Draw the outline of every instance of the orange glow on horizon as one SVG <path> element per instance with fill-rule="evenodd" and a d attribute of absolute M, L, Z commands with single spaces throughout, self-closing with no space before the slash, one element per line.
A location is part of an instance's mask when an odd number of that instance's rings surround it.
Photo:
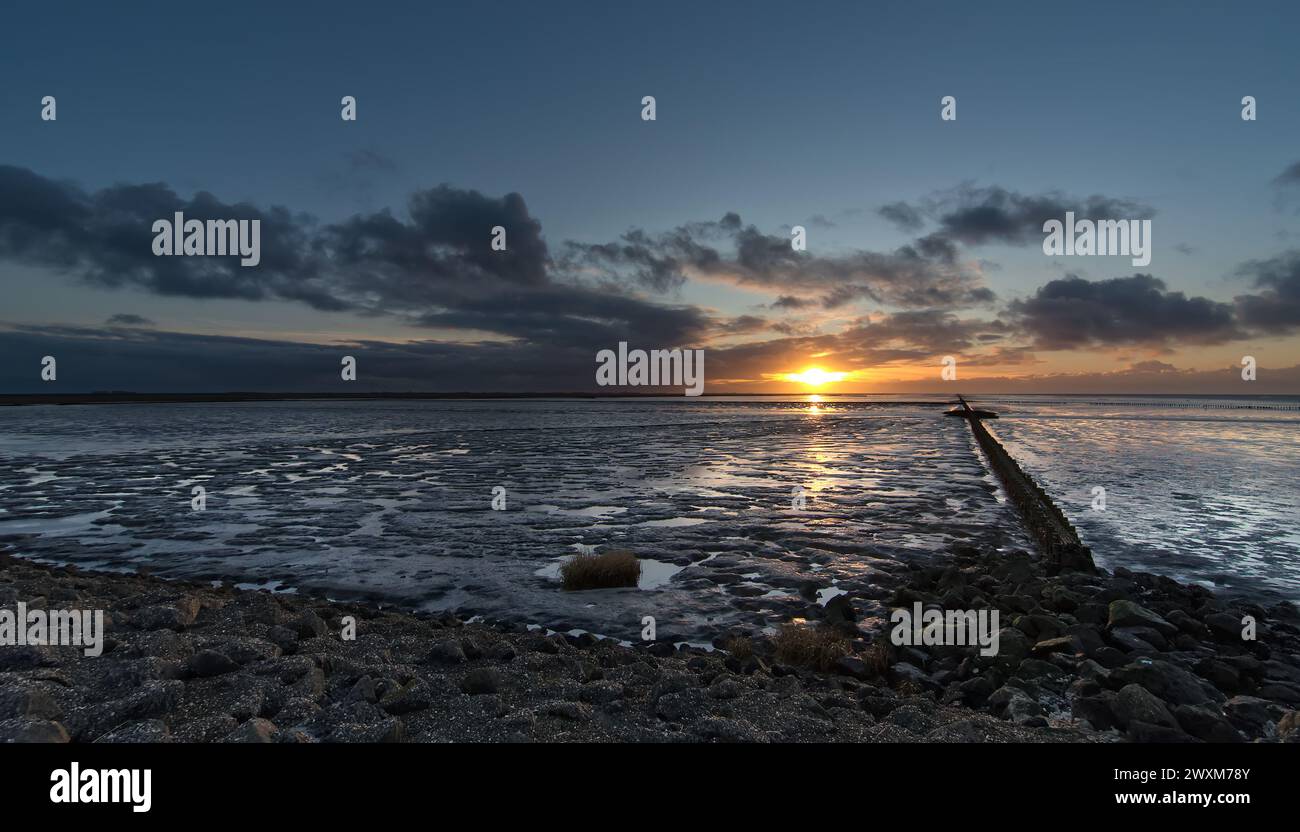
<path fill-rule="evenodd" d="M 844 381 L 850 374 L 843 372 L 828 371 L 820 367 L 810 367 L 798 373 L 787 373 L 782 376 L 782 380 L 796 382 L 817 388 L 825 384 Z"/>

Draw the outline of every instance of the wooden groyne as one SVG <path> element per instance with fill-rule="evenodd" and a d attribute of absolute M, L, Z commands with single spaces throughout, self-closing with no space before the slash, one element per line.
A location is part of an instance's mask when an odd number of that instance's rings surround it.
<path fill-rule="evenodd" d="M 1011 501 L 1016 507 L 1043 554 L 1049 571 L 1053 573 L 1064 571 L 1096 571 L 1090 549 L 1082 543 L 1076 530 L 1047 494 L 1020 466 L 983 424 L 984 411 L 973 410 L 960 396 L 962 410 L 954 414 L 966 417 L 977 442 L 1003 485 Z"/>

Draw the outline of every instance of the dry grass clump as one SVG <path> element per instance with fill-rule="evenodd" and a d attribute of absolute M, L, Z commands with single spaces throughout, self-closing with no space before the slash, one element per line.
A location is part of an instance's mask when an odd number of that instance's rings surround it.
<path fill-rule="evenodd" d="M 640 561 L 632 552 L 625 550 L 614 550 L 597 554 L 578 554 L 564 563 L 560 569 L 560 576 L 565 590 L 580 590 L 619 587 L 634 587 L 638 585 L 641 569 Z"/>
<path fill-rule="evenodd" d="M 724 648 L 729 654 L 739 660 L 743 660 L 748 658 L 754 654 L 754 645 L 750 638 L 743 636 L 737 636 L 730 639 L 725 643 Z"/>
<path fill-rule="evenodd" d="M 836 660 L 850 653 L 850 641 L 842 635 L 827 627 L 791 623 L 783 625 L 773 641 L 777 660 L 786 664 L 810 667 L 819 670 L 828 670 Z"/>
<path fill-rule="evenodd" d="M 870 672 L 878 676 L 884 676 L 893 662 L 893 657 L 890 644 L 883 635 L 874 641 L 861 657 Z"/>

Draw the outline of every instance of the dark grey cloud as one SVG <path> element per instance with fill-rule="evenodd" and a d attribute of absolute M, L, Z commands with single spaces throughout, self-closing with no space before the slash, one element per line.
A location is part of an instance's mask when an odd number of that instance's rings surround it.
<path fill-rule="evenodd" d="M 1300 185 L 1300 160 L 1289 166 L 1276 177 L 1273 179 L 1273 184 L 1280 186 L 1296 186 Z"/>
<path fill-rule="evenodd" d="M 105 324 L 109 326 L 136 327 L 150 327 L 155 325 L 155 322 L 143 316 L 132 313 L 119 313 L 111 316 L 106 320 Z"/>
<path fill-rule="evenodd" d="M 1244 333 L 1234 317 L 1232 305 L 1168 290 L 1164 281 L 1146 273 L 1098 281 L 1089 281 L 1073 275 L 1051 281 L 1038 289 L 1032 297 L 1009 304 L 1008 311 L 1012 323 L 1040 349 L 1067 349 L 1110 346 L 1124 344 L 1164 345 L 1169 343 L 1216 344 L 1243 337 Z"/>
<path fill-rule="evenodd" d="M 225 203 L 203 191 L 186 200 L 163 184 L 119 185 L 91 193 L 18 167 L 0 166 L 0 259 L 50 268 L 99 287 L 138 289 L 165 296 L 294 301 L 322 310 L 385 316 L 413 325 L 464 329 L 528 341 L 563 341 L 584 345 L 630 340 L 683 346 L 707 332 L 708 316 L 695 308 L 654 303 L 617 288 L 588 286 L 555 270 L 540 226 L 518 193 L 497 197 L 442 185 L 413 193 L 402 217 L 388 211 L 357 214 L 340 223 L 324 224 L 281 207 L 262 209 L 246 203 Z M 152 255 L 153 222 L 181 210 L 188 219 L 261 219 L 261 264 L 244 268 L 235 257 L 160 257 Z M 506 229 L 507 250 L 491 250 L 491 228 Z"/>
<path fill-rule="evenodd" d="M 626 233 L 618 242 L 598 245 L 569 242 L 561 259 L 563 269 L 600 275 L 608 284 L 663 291 L 679 287 L 690 274 L 730 281 L 744 287 L 759 288 L 782 293 L 776 304 L 786 306 L 815 297 L 824 308 L 836 308 L 862 300 L 885 306 L 912 308 L 954 308 L 989 303 L 994 297 L 977 273 L 956 263 L 955 248 L 944 239 L 924 240 L 891 252 L 860 250 L 822 254 L 792 249 L 790 237 L 768 234 L 744 223 L 737 214 L 731 212 L 718 221 L 689 223 L 661 234 L 651 234 L 637 228 Z"/>
<path fill-rule="evenodd" d="M 1238 268 L 1238 275 L 1253 278 L 1253 285 L 1262 291 L 1256 294 L 1239 295 L 1234 300 L 1238 317 L 1244 326 L 1269 334 L 1285 334 L 1300 329 L 1300 250 L 1291 250 L 1270 259 L 1250 261 Z"/>
<path fill-rule="evenodd" d="M 916 204 L 897 202 L 882 207 L 878 212 L 905 230 L 915 232 L 928 220 L 938 225 L 931 237 L 970 246 L 998 243 L 1018 246 L 1042 242 L 1044 222 L 1049 219 L 1062 219 L 1067 211 L 1073 211 L 1077 219 L 1144 219 L 1154 216 L 1153 208 L 1134 200 L 1097 195 L 1074 197 L 1055 190 L 1036 195 L 1024 194 L 998 186 L 981 186 L 965 183 L 955 188 L 935 193 Z"/>
<path fill-rule="evenodd" d="M 883 206 L 878 209 L 879 214 L 906 232 L 913 233 L 921 229 L 924 225 L 925 221 L 920 211 L 904 201 L 898 201 Z"/>

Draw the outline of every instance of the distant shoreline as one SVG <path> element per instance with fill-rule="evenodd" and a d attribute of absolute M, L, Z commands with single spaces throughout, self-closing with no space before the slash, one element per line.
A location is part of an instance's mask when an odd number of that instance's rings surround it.
<path fill-rule="evenodd" d="M 127 391 L 49 394 L 0 394 L 0 406 L 121 404 L 128 403 L 217 403 L 295 401 L 509 400 L 542 399 L 599 400 L 692 400 L 682 396 L 679 389 L 636 393 L 617 393 L 562 391 L 552 392 L 375 392 L 351 393 L 323 392 L 260 392 L 236 391 L 213 393 L 142 393 Z M 882 398 L 878 403 L 909 406 L 938 407 L 947 405 L 956 392 L 910 393 L 749 393 L 727 392 L 715 393 L 706 391 L 702 399 L 726 398 L 731 399 L 756 398 L 777 399 L 816 396 L 834 399 L 852 399 L 901 396 L 934 397 L 930 398 Z M 1018 397 L 1041 398 L 1121 398 L 1230 400 L 1235 399 L 1275 400 L 1284 401 L 1299 398 L 1300 394 L 1208 394 L 1196 395 L 1161 393 L 1009 393 L 999 394 L 961 391 L 971 398 L 990 397 L 1008 401 Z"/>

